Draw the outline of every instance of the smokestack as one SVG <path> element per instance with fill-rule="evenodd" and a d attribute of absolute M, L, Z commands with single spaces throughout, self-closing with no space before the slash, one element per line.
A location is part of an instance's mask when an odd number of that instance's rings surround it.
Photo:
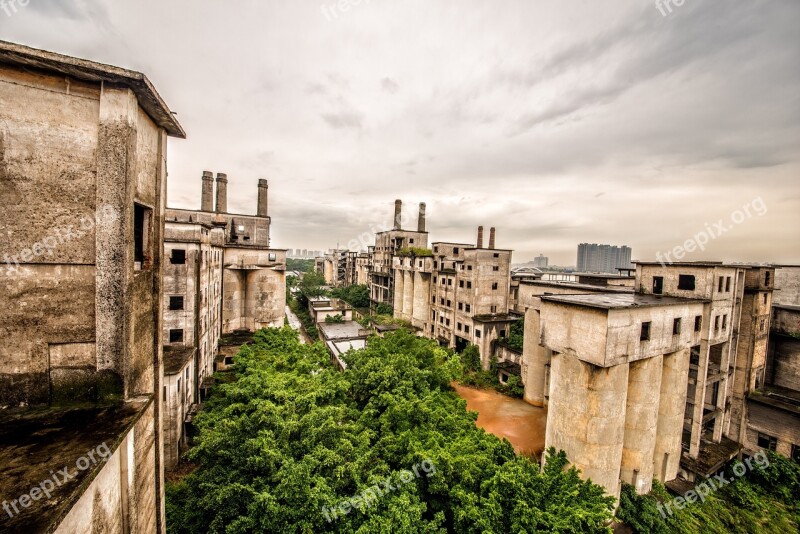
<path fill-rule="evenodd" d="M 257 216 L 262 217 L 268 217 L 268 180 L 264 179 L 259 179 L 258 186 L 258 195 Z"/>
<path fill-rule="evenodd" d="M 420 203 L 419 207 L 418 226 L 418 232 L 426 232 L 426 203 Z"/>
<path fill-rule="evenodd" d="M 394 230 L 402 230 L 401 224 L 402 212 L 402 200 L 398 199 L 395 202 L 394 225 Z"/>
<path fill-rule="evenodd" d="M 495 247 L 495 238 L 496 232 L 495 227 L 491 227 L 490 231 L 489 244 L 489 249 L 494 249 Z"/>
<path fill-rule="evenodd" d="M 216 213 L 227 213 L 227 175 L 223 173 L 218 173 L 216 180 L 217 187 L 216 194 Z"/>
<path fill-rule="evenodd" d="M 201 211 L 208 212 L 214 212 L 213 203 L 214 178 L 212 171 L 204 171 L 202 177 Z"/>
<path fill-rule="evenodd" d="M 479 226 L 478 228 L 477 247 L 478 249 L 483 248 L 483 236 L 484 230 L 483 226 Z"/>

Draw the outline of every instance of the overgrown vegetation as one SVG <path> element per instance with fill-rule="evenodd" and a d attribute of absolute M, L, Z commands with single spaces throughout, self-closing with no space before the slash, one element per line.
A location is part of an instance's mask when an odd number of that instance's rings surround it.
<path fill-rule="evenodd" d="M 302 273 L 306 273 L 311 272 L 315 270 L 315 259 L 301 259 L 287 258 L 287 270 L 292 271 L 298 271 Z"/>
<path fill-rule="evenodd" d="M 375 312 L 379 315 L 387 315 L 391 316 L 393 314 L 393 310 L 392 307 L 387 304 L 383 303 L 379 303 L 376 307 Z"/>
<path fill-rule="evenodd" d="M 481 365 L 480 354 L 478 347 L 474 345 L 468 345 L 461 354 L 461 358 L 464 363 L 462 373 L 455 379 L 460 383 L 464 385 L 481 389 L 493 389 L 499 392 L 512 397 L 522 398 L 524 393 L 524 387 L 519 376 L 511 375 L 506 383 L 499 382 L 498 373 L 498 362 L 494 356 L 490 361 L 489 370 L 483 370 Z"/>
<path fill-rule="evenodd" d="M 334 288 L 329 292 L 331 296 L 343 300 L 349 304 L 354 308 L 368 308 L 370 304 L 370 293 L 368 285 L 353 285 L 348 287 L 338 288 Z"/>
<path fill-rule="evenodd" d="M 508 336 L 499 339 L 498 342 L 517 352 L 522 353 L 524 344 L 524 318 L 521 318 L 511 323 Z"/>
<path fill-rule="evenodd" d="M 199 469 L 167 489 L 167 522 L 170 533 L 327 532 L 356 533 L 513 532 L 607 532 L 613 501 L 600 487 L 580 479 L 576 470 L 567 468 L 565 454 L 552 451 L 544 469 L 527 458 L 516 456 L 510 443 L 483 431 L 448 384 L 461 372 L 462 358 L 405 330 L 372 340 L 366 349 L 345 355 L 349 367 L 343 374 L 334 369 L 322 344 L 300 345 L 295 332 L 286 328 L 258 331 L 253 344 L 243 347 L 236 359 L 236 381 L 216 387 L 204 410 L 195 419 L 199 432 L 196 446 L 186 455 Z M 355 508 L 328 523 L 321 508 L 331 508 L 363 490 L 426 460 L 435 467 L 430 477 L 420 476 L 379 497 L 372 506 Z"/>
<path fill-rule="evenodd" d="M 334 315 L 325 317 L 325 323 L 330 324 L 339 324 L 344 323 L 344 317 L 340 314 L 336 314 Z"/>
<path fill-rule="evenodd" d="M 661 484 L 655 480 L 651 494 L 639 496 L 631 485 L 623 485 L 617 517 L 639 533 L 667 534 L 676 533 L 771 533 L 797 532 L 800 525 L 800 463 L 768 451 L 769 466 L 762 470 L 756 467 L 740 478 L 733 474 L 729 466 L 726 470 L 726 479 L 735 481 L 709 494 L 704 501 L 687 504 L 680 511 L 671 503 L 675 497 Z M 671 514 L 667 512 L 663 503 L 670 503 Z M 664 513 L 658 508 L 659 502 Z"/>
<path fill-rule="evenodd" d="M 307 334 L 311 339 L 315 341 L 319 339 L 319 334 L 316 323 L 312 317 L 308 309 L 308 300 L 304 295 L 300 294 L 295 298 L 291 299 L 288 304 L 290 308 L 298 318 Z"/>
<path fill-rule="evenodd" d="M 418 247 L 403 247 L 397 254 L 398 256 L 405 257 L 411 256 L 418 257 L 432 257 L 433 253 L 431 249 L 424 248 Z"/>

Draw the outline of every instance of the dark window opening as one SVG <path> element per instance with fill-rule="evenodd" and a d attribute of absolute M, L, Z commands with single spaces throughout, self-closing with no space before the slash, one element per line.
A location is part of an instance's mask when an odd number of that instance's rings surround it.
<path fill-rule="evenodd" d="M 724 277 L 720 276 L 719 278 L 718 285 L 718 292 L 722 292 L 723 291 L 724 283 Z"/>
<path fill-rule="evenodd" d="M 770 272 L 765 272 L 765 285 L 768 286 L 770 285 Z"/>
<path fill-rule="evenodd" d="M 169 331 L 169 337 L 170 343 L 176 343 L 183 342 L 184 338 L 184 333 L 183 329 L 173 329 Z"/>
<path fill-rule="evenodd" d="M 640 339 L 640 341 L 646 341 L 650 339 L 650 336 L 651 322 L 643 322 L 641 326 Z"/>
<path fill-rule="evenodd" d="M 184 310 L 184 296 L 169 296 L 169 310 Z"/>
<path fill-rule="evenodd" d="M 182 249 L 172 249 L 171 256 L 170 260 L 171 264 L 185 264 L 186 260 L 186 251 Z"/>
<path fill-rule="evenodd" d="M 497 290 L 498 288 L 498 283 L 496 282 L 492 284 L 492 290 Z"/>
<path fill-rule="evenodd" d="M 138 270 L 150 269 L 152 260 L 152 239 L 151 235 L 152 217 L 152 210 L 144 206 L 138 204 L 134 204 L 134 259 L 135 263 L 134 268 Z"/>
<path fill-rule="evenodd" d="M 662 294 L 663 292 L 663 286 L 664 278 L 661 276 L 655 276 L 653 279 L 653 293 L 656 294 Z"/>
<path fill-rule="evenodd" d="M 681 319 L 676 317 L 673 321 L 673 335 L 679 335 L 681 332 Z"/>
<path fill-rule="evenodd" d="M 731 290 L 731 280 L 732 280 L 730 276 L 729 275 L 726 279 L 726 287 L 725 291 L 728 292 L 732 291 Z"/>
<path fill-rule="evenodd" d="M 679 275 L 678 288 L 680 290 L 695 290 L 695 275 L 684 275 Z"/>
<path fill-rule="evenodd" d="M 695 318 L 694 331 L 696 332 L 700 332 L 702 327 L 702 316 L 696 316 Z"/>
<path fill-rule="evenodd" d="M 769 435 L 758 432 L 758 436 L 757 443 L 760 448 L 772 451 L 776 451 L 777 443 L 777 438 Z"/>

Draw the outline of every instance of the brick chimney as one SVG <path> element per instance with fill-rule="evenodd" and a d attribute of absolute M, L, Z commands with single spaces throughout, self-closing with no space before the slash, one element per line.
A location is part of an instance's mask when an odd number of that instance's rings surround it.
<path fill-rule="evenodd" d="M 264 179 L 259 179 L 258 186 L 258 195 L 257 216 L 262 217 L 268 217 L 268 180 Z"/>
<path fill-rule="evenodd" d="M 204 171 L 202 177 L 201 211 L 208 212 L 214 212 L 213 204 L 214 182 L 213 172 L 209 171 Z"/>
<path fill-rule="evenodd" d="M 418 228 L 418 232 L 426 232 L 426 203 L 420 203 L 419 205 Z"/>
<path fill-rule="evenodd" d="M 484 230 L 483 226 L 479 226 L 478 228 L 477 247 L 478 249 L 483 248 L 483 236 Z"/>
<path fill-rule="evenodd" d="M 218 173 L 216 180 L 217 189 L 216 192 L 216 213 L 227 213 L 227 175 L 223 173 Z"/>
<path fill-rule="evenodd" d="M 395 202 L 395 207 L 393 228 L 396 230 L 401 230 L 402 228 L 401 220 L 402 216 L 402 200 L 398 199 Z"/>
<path fill-rule="evenodd" d="M 495 241 L 496 231 L 495 227 L 491 227 L 490 231 L 489 244 L 489 249 L 494 249 L 495 247 Z"/>

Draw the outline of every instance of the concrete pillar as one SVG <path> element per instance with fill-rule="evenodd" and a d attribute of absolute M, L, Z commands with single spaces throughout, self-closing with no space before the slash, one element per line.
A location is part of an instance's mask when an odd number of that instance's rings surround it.
<path fill-rule="evenodd" d="M 585 363 L 570 355 L 554 353 L 551 360 L 550 400 L 547 419 L 545 448 L 554 447 L 565 451 L 570 462 L 581 470 L 581 476 L 603 486 L 609 494 L 618 498 L 620 493 L 619 478 L 623 447 L 628 379 L 628 364 L 623 364 L 608 368 L 601 368 Z"/>
<path fill-rule="evenodd" d="M 216 194 L 216 213 L 227 213 L 227 175 L 223 173 L 218 173 L 216 180 L 217 187 Z"/>
<path fill-rule="evenodd" d="M 258 193 L 257 216 L 262 217 L 268 217 L 268 181 L 265 179 L 259 179 L 258 186 Z"/>
<path fill-rule="evenodd" d="M 524 338 L 529 341 L 524 344 L 523 355 L 523 366 L 526 370 L 524 400 L 535 406 L 544 407 L 546 368 L 549 361 L 549 352 L 547 348 L 539 345 L 540 331 L 540 310 L 530 309 L 525 312 L 524 325 Z"/>
<path fill-rule="evenodd" d="M 417 272 L 414 275 L 414 300 L 412 320 L 413 325 L 417 327 L 423 327 L 428 320 L 430 315 L 430 288 L 431 280 L 430 275 Z"/>
<path fill-rule="evenodd" d="M 489 244 L 488 248 L 490 249 L 494 249 L 495 247 L 495 241 L 496 231 L 495 227 L 491 227 L 490 229 Z"/>
<path fill-rule="evenodd" d="M 690 350 L 686 349 L 663 356 L 663 368 L 660 389 L 655 448 L 653 453 L 654 477 L 663 483 L 677 477 L 682 449 L 682 437 L 688 379 Z"/>
<path fill-rule="evenodd" d="M 634 486 L 639 495 L 651 491 L 653 475 L 653 462 L 656 438 L 654 430 L 657 426 L 663 363 L 663 355 L 641 360 L 630 363 L 625 420 L 625 429 L 620 479 Z"/>
<path fill-rule="evenodd" d="M 134 266 L 134 209 L 133 202 L 136 182 L 137 152 L 138 100 L 129 88 L 120 88 L 104 84 L 100 97 L 99 126 L 97 155 L 96 216 L 95 236 L 96 242 L 96 297 L 95 301 L 96 353 L 98 371 L 110 370 L 121 379 L 125 377 L 125 371 L 131 367 L 131 355 L 127 353 L 125 342 L 130 332 L 133 314 L 130 308 L 132 300 L 130 287 Z M 124 385 L 125 397 L 133 393 L 126 379 Z M 160 241 L 153 249 L 161 246 Z M 155 224 L 151 217 L 150 225 Z"/>
<path fill-rule="evenodd" d="M 483 238 L 484 230 L 483 226 L 479 226 L 478 229 L 477 244 L 477 248 L 483 248 Z"/>
<path fill-rule="evenodd" d="M 426 203 L 420 203 L 419 207 L 418 226 L 418 232 L 426 232 Z"/>
<path fill-rule="evenodd" d="M 395 270 L 394 282 L 393 301 L 393 305 L 395 316 L 399 318 L 403 318 L 403 308 L 405 285 L 404 271 Z"/>
<path fill-rule="evenodd" d="M 402 227 L 402 200 L 398 199 L 395 202 L 395 207 L 393 223 L 393 228 L 396 230 L 400 230 Z"/>
<path fill-rule="evenodd" d="M 409 270 L 403 272 L 404 280 L 403 309 L 403 319 L 411 321 L 413 316 L 414 300 L 414 272 Z"/>
<path fill-rule="evenodd" d="M 202 180 L 201 211 L 208 212 L 213 212 L 214 177 L 212 171 L 203 171 Z"/>

